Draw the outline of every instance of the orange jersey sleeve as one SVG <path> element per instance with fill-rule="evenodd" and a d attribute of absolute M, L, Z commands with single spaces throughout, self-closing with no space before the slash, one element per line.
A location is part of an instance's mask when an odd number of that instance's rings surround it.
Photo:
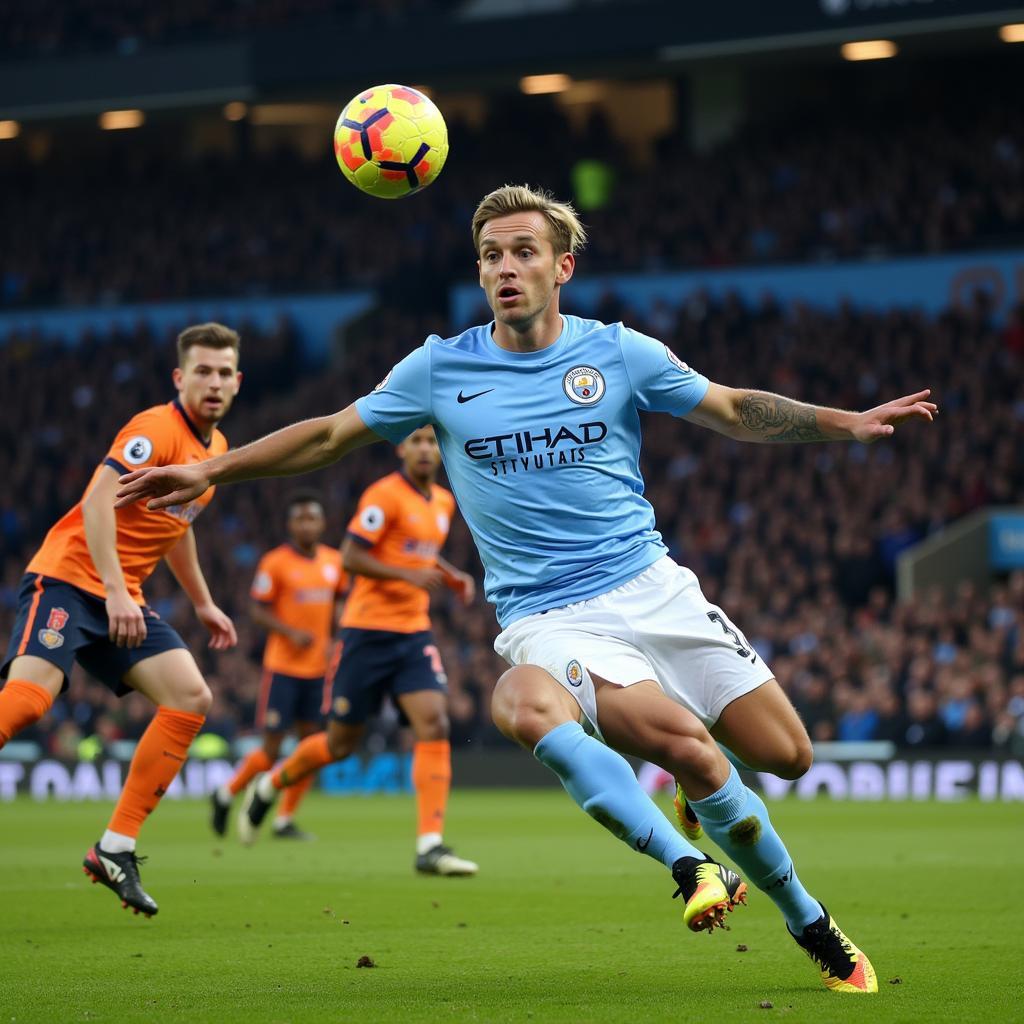
<path fill-rule="evenodd" d="M 105 591 L 93 563 L 86 539 L 81 504 L 103 472 L 127 472 L 138 468 L 203 461 L 226 451 L 228 446 L 223 434 L 216 430 L 207 444 L 179 403 L 175 401 L 137 413 L 119 432 L 102 463 L 97 467 L 81 500 L 52 527 L 26 570 L 60 579 L 99 597 L 105 597 Z M 144 503 L 136 503 L 116 511 L 117 551 L 128 590 L 135 601 L 143 604 L 142 586 L 157 564 L 180 539 L 213 497 L 214 487 L 189 504 L 156 511 L 147 510 Z"/>
<path fill-rule="evenodd" d="M 343 576 L 340 552 L 325 545 L 319 545 L 314 556 L 307 556 L 291 545 L 284 544 L 265 554 L 259 564 L 250 592 L 253 599 L 267 605 L 272 614 L 285 625 L 312 634 L 313 642 L 307 647 L 299 646 L 277 631 L 269 632 L 263 659 L 264 669 L 301 678 L 322 678 L 327 671 L 328 653 L 334 625 L 333 611 Z"/>
<path fill-rule="evenodd" d="M 429 499 L 401 473 L 395 473 L 378 481 L 366 490 L 348 527 L 348 533 L 374 557 L 391 566 L 414 568 L 436 567 L 437 556 L 447 537 L 455 505 L 451 493 L 434 484 Z M 411 633 L 429 629 L 429 594 L 424 590 L 404 581 L 355 576 L 341 622 L 344 627 Z"/>

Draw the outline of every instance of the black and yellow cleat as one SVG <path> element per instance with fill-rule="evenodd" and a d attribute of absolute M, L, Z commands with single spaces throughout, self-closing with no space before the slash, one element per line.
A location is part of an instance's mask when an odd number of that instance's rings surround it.
<path fill-rule="evenodd" d="M 266 773 L 260 773 L 254 777 L 247 788 L 240 808 L 236 823 L 238 838 L 245 845 L 252 845 L 257 838 L 259 829 L 275 800 L 266 800 L 261 796 L 259 790 L 261 781 Z M 275 799 L 277 794 L 275 790 Z"/>
<path fill-rule="evenodd" d="M 725 928 L 724 915 L 732 912 L 738 904 L 746 904 L 747 886 L 736 873 L 707 857 L 702 861 L 689 857 L 682 857 L 673 864 L 672 875 L 678 887 L 672 898 L 683 895 L 685 902 L 683 921 L 692 931 L 712 931 L 717 927 Z"/>
<path fill-rule="evenodd" d="M 459 857 L 449 847 L 439 844 L 422 854 L 417 854 L 414 865 L 415 871 L 421 874 L 428 874 L 453 877 L 464 877 L 476 875 L 479 869 L 477 864 Z"/>
<path fill-rule="evenodd" d="M 146 859 L 137 857 L 134 851 L 114 853 L 102 850 L 97 842 L 88 852 L 83 862 L 83 871 L 90 877 L 93 884 L 100 883 L 112 890 L 121 900 L 123 909 L 131 908 L 136 915 L 141 913 L 148 918 L 158 913 L 158 904 L 142 889 L 138 866 Z"/>
<path fill-rule="evenodd" d="M 686 838 L 691 842 L 698 842 L 702 840 L 705 834 L 701 824 L 686 798 L 680 786 L 677 782 L 675 796 L 673 800 L 673 805 L 680 828 Z"/>
<path fill-rule="evenodd" d="M 848 939 L 824 907 L 822 917 L 808 925 L 799 936 L 793 935 L 795 940 L 820 969 L 822 981 L 830 991 L 859 994 L 878 993 L 875 970 L 865 954 Z"/>

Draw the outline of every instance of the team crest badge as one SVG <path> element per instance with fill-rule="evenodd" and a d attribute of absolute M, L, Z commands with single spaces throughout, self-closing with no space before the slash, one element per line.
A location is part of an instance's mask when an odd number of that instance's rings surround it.
<path fill-rule="evenodd" d="M 391 377 L 392 371 L 389 371 L 385 376 L 374 388 L 374 392 L 382 391 L 387 385 Z"/>
<path fill-rule="evenodd" d="M 68 611 L 60 607 L 55 607 L 50 610 L 45 627 L 39 630 L 37 635 L 40 644 L 50 650 L 56 650 L 64 644 L 65 638 L 61 632 L 68 622 L 70 615 Z"/>
<path fill-rule="evenodd" d="M 567 397 L 576 404 L 585 405 L 593 405 L 601 399 L 605 392 L 605 380 L 599 371 L 592 367 L 586 366 L 579 366 L 570 370 L 565 376 L 563 383 L 563 388 Z"/>
<path fill-rule="evenodd" d="M 679 369 L 684 372 L 688 373 L 692 372 L 690 367 L 683 361 L 666 345 L 665 346 L 666 354 L 669 360 Z"/>
<path fill-rule="evenodd" d="M 566 672 L 566 678 L 570 685 L 574 687 L 578 687 L 582 685 L 584 674 L 582 667 L 577 660 L 573 660 L 567 665 Z"/>

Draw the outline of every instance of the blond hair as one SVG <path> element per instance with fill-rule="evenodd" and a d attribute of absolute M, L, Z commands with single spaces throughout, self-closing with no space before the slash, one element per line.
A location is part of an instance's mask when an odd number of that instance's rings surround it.
<path fill-rule="evenodd" d="M 556 200 L 550 192 L 539 188 L 535 189 L 527 185 L 505 185 L 491 192 L 481 200 L 472 218 L 472 233 L 475 251 L 479 252 L 481 235 L 485 225 L 491 219 L 516 213 L 537 211 L 542 214 L 548 225 L 552 242 L 557 253 L 570 252 L 574 255 L 584 247 L 587 239 L 586 230 L 571 204 Z"/>
<path fill-rule="evenodd" d="M 240 336 L 235 330 L 214 321 L 187 327 L 177 336 L 177 352 L 179 366 L 183 365 L 190 349 L 196 346 L 200 346 L 215 349 L 232 348 L 238 355 L 240 347 Z"/>

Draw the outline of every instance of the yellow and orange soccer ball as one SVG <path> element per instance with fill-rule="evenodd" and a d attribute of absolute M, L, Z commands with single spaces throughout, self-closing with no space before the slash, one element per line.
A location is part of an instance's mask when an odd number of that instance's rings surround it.
<path fill-rule="evenodd" d="M 375 197 L 389 199 L 402 198 L 420 191 L 436 179 L 446 160 L 448 152 L 447 128 L 440 110 L 426 95 L 407 86 L 388 84 L 373 87 L 357 94 L 344 108 L 336 124 L 334 135 L 334 150 L 339 166 L 346 178 L 362 191 Z"/>

